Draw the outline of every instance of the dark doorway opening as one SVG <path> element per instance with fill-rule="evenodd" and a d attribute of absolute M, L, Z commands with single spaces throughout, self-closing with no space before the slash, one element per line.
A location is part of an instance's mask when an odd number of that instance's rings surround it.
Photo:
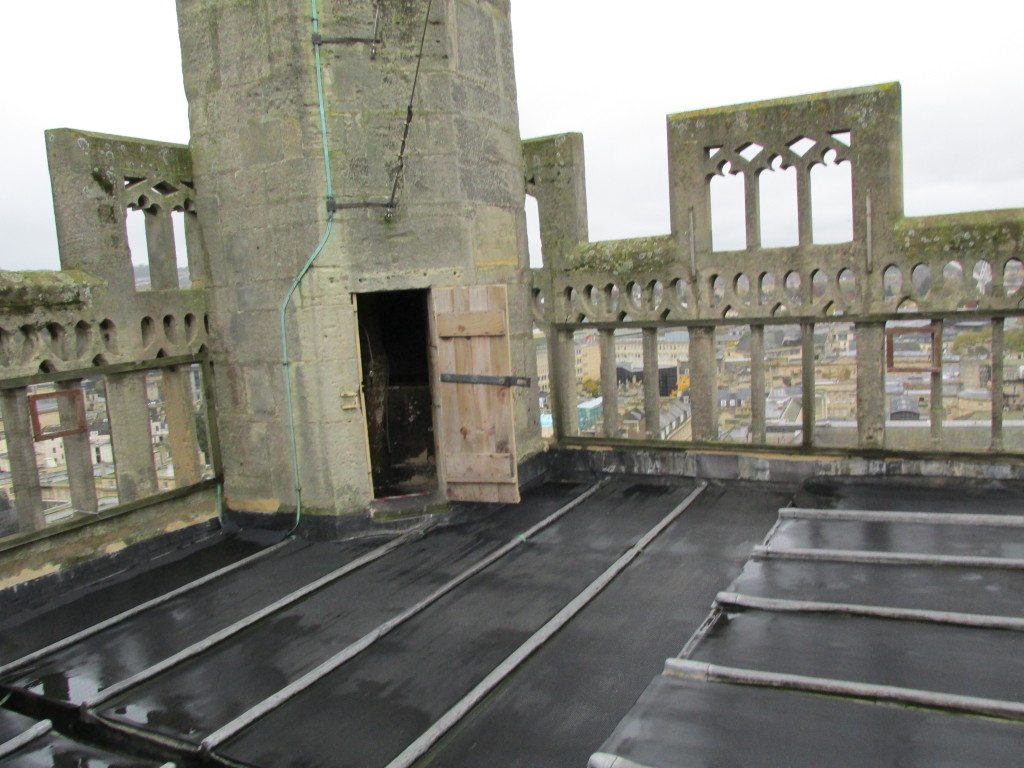
<path fill-rule="evenodd" d="M 375 497 L 380 498 L 432 492 L 437 486 L 428 347 L 429 339 L 427 290 L 357 294 L 357 305 L 362 371 L 362 381 Z"/>

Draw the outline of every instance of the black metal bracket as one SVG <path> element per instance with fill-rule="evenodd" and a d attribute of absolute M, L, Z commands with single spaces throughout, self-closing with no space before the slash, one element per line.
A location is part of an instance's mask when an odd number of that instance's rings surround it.
<path fill-rule="evenodd" d="M 514 386 L 523 387 L 529 387 L 531 383 L 530 377 L 506 376 L 499 376 L 468 374 L 441 373 L 440 378 L 441 382 L 448 383 L 477 384 L 510 387 Z"/>
<path fill-rule="evenodd" d="M 384 201 L 374 201 L 354 202 L 338 203 L 334 197 L 329 197 L 326 202 L 327 212 L 330 214 L 343 210 L 366 209 L 380 208 L 386 210 L 386 215 L 394 211 L 394 207 L 390 202 Z"/>
<path fill-rule="evenodd" d="M 382 41 L 376 38 L 348 37 L 324 37 L 318 33 L 312 35 L 312 40 L 313 44 L 318 46 L 328 44 L 360 44 L 379 45 Z"/>

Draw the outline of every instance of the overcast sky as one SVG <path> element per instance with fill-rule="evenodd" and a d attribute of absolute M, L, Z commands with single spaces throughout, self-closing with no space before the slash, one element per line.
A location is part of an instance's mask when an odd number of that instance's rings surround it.
<path fill-rule="evenodd" d="M 1015 3 L 977 0 L 969 4 L 940 2 L 743 2 L 689 3 L 678 0 L 634 0 L 629 4 L 589 0 L 512 0 L 521 127 L 523 137 L 578 130 L 585 133 L 591 238 L 602 239 L 668 232 L 665 114 L 691 109 L 897 80 L 903 84 L 906 211 L 913 215 L 988 208 L 1024 207 L 1024 58 L 1020 41 L 1023 13 Z M 7 3 L 0 23 L 0 67 L 4 73 L 0 115 L 0 268 L 49 270 L 58 264 L 42 131 L 63 126 L 179 142 L 189 139 L 173 0 L 51 0 L 45 4 Z"/>

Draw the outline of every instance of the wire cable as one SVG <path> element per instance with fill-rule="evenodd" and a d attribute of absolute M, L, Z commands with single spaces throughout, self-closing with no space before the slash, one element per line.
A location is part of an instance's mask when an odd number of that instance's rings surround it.
<path fill-rule="evenodd" d="M 396 170 L 388 205 L 387 219 L 391 217 L 397 205 L 397 196 L 404 170 L 405 156 L 410 130 L 413 118 L 413 107 L 420 74 L 427 30 L 429 26 L 429 19 L 432 6 L 432 0 L 428 0 L 416 62 L 416 66 L 408 105 Z"/>
<path fill-rule="evenodd" d="M 302 491 L 293 398 L 291 364 L 288 346 L 287 324 L 287 312 L 293 296 L 298 289 L 303 279 L 325 248 L 333 229 L 333 215 L 334 187 L 327 126 L 320 45 L 314 43 L 315 70 L 325 181 L 325 189 L 328 211 L 325 229 L 320 240 L 293 281 L 281 305 L 280 319 L 282 369 L 284 383 L 295 506 L 294 524 L 288 534 L 294 533 L 302 520 Z M 311 0 L 311 21 L 314 38 L 319 35 L 319 18 L 317 0 Z"/>

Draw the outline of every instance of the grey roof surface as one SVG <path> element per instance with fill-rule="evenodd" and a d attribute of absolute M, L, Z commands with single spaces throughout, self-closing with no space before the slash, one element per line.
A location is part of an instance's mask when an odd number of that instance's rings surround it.
<path fill-rule="evenodd" d="M 776 689 L 694 681 L 664 676 L 655 679 L 606 745 L 591 760 L 592 768 L 659 768 L 663 766 L 701 766 L 759 768 L 822 768 L 876 768 L 883 765 L 910 768 L 963 768 L 967 766 L 1019 765 L 1021 729 L 1017 724 L 959 717 L 949 714 Z"/>
<path fill-rule="evenodd" d="M 692 766 L 843 766 L 1019 766 L 1024 732 L 1024 518 L 1019 489 L 916 485 L 907 483 L 823 482 L 799 500 L 813 508 L 781 508 L 779 520 L 728 589 L 720 593 L 708 619 L 664 669 L 591 760 L 592 768 L 685 768 Z"/>
<path fill-rule="evenodd" d="M 10 706 L 85 719 L 102 739 L 190 762 L 263 766 L 387 766 L 412 744 L 423 743 L 423 760 L 437 765 L 491 765 L 500 752 L 502 765 L 581 765 L 631 705 L 677 643 L 703 616 L 718 584 L 736 576 L 747 552 L 766 534 L 777 507 L 792 500 L 795 487 L 744 483 L 702 485 L 689 478 L 588 477 L 544 483 L 524 494 L 523 503 L 485 511 L 403 535 L 348 542 L 289 540 L 269 549 L 206 559 L 195 575 L 206 580 L 191 589 L 179 573 L 176 596 L 51 650 L 42 647 L 89 627 L 88 606 L 97 607 L 97 618 L 116 619 L 117 609 L 99 610 L 118 589 L 100 586 L 52 613 L 41 611 L 5 622 L 15 642 L 0 663 L 43 648 L 43 652 L 0 673 L 0 684 L 15 695 Z M 422 742 L 437 722 L 550 627 L 554 627 L 507 677 L 496 678 L 488 696 L 467 711 L 445 740 Z M 142 573 L 135 605 L 160 596 Z M 37 644 L 26 640 L 37 628 L 46 630 Z M 578 704 L 565 714 L 568 693 Z M 133 607 L 123 594 L 117 608 Z"/>
<path fill-rule="evenodd" d="M 64 736 L 54 730 L 51 722 L 47 720 L 38 720 L 6 710 L 0 709 L 0 765 L 4 768 L 155 768 L 162 763 L 153 760 L 129 756 L 91 745 Z"/>
<path fill-rule="evenodd" d="M 1024 542 L 1019 489 L 1010 486 L 827 480 L 787 484 L 620 475 L 552 480 L 525 492 L 522 504 L 472 510 L 407 531 L 350 541 L 287 540 L 269 548 L 222 537 L 168 563 L 67 595 L 59 605 L 0 619 L 0 667 L 106 619 L 110 625 L 0 672 L 11 708 L 52 716 L 59 730 L 78 722 L 105 748 L 197 765 L 458 768 L 566 766 L 639 764 L 659 768 L 689 765 L 820 765 L 823 754 L 835 765 L 1013 765 L 1022 727 L 1004 716 L 1024 689 L 1020 596 L 1024 581 Z M 848 688 L 860 685 L 954 697 L 959 706 L 988 701 L 990 720 L 891 702 L 869 705 Z M 787 690 L 719 680 L 732 670 L 790 676 Z M 837 681 L 848 687 L 824 696 L 794 689 L 808 681 Z M 718 593 L 721 608 L 679 659 L 685 641 L 704 622 Z M 955 615 L 896 617 L 874 610 L 895 608 Z M 798 601 L 850 605 L 855 609 L 806 610 Z M 896 509 L 945 515 L 879 515 L 869 511 Z M 961 614 L 981 616 L 986 626 L 964 626 Z M 672 667 L 659 677 L 668 657 L 700 668 Z M 109 765 L 150 765 L 146 758 Z"/>

